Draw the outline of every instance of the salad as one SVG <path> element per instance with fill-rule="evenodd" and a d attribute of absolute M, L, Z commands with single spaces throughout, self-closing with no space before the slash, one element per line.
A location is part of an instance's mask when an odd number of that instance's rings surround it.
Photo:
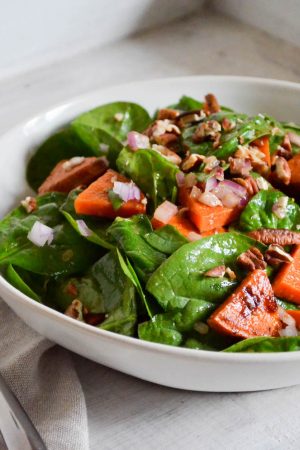
<path fill-rule="evenodd" d="M 208 94 L 203 102 L 184 95 L 177 103 L 156 111 L 152 118 L 141 105 L 128 102 L 115 102 L 98 107 L 81 115 L 51 136 L 33 152 L 27 166 L 27 182 L 36 193 L 23 199 L 18 206 L 0 221 L 0 266 L 2 274 L 12 285 L 28 296 L 77 320 L 98 328 L 153 342 L 196 349 L 232 352 L 271 352 L 300 350 L 300 127 L 292 123 L 284 123 L 264 114 L 251 116 L 220 106 L 214 94 Z"/>

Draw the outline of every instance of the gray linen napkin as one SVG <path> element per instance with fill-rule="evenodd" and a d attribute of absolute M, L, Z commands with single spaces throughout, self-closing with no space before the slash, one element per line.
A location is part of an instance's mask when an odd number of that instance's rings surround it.
<path fill-rule="evenodd" d="M 0 302 L 0 372 L 10 386 L 29 415 L 45 442 L 49 450 L 89 450 L 88 437 L 87 414 L 84 396 L 79 380 L 75 371 L 70 353 L 62 348 L 55 345 L 32 330 L 19 319 L 1 299 Z"/>

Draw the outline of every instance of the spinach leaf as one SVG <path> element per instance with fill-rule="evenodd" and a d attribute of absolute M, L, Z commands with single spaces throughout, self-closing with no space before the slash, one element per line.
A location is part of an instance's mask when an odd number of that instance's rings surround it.
<path fill-rule="evenodd" d="M 172 105 L 167 108 L 177 109 L 183 111 L 188 111 L 196 109 L 203 109 L 204 105 L 204 102 L 201 102 L 189 96 L 184 95 L 179 99 L 178 103 Z M 220 106 L 222 111 L 232 112 L 232 109 L 229 108 L 224 106 Z"/>
<path fill-rule="evenodd" d="M 57 163 L 64 159 L 69 159 L 75 156 L 94 156 L 100 153 L 96 152 L 79 137 L 74 130 L 69 127 L 57 132 L 51 136 L 37 148 L 28 163 L 26 173 L 27 180 L 30 186 L 36 191 L 50 173 Z"/>
<path fill-rule="evenodd" d="M 100 328 L 126 335 L 134 335 L 137 319 L 137 313 L 135 293 L 135 286 L 131 279 L 125 271 L 124 273 L 124 266 L 120 262 L 120 256 L 116 251 L 112 251 L 103 257 L 98 264 L 94 266 L 94 275 L 103 293 L 103 297 L 108 301 L 110 299 L 115 301 L 116 305 L 108 314 L 106 319 L 98 326 Z"/>
<path fill-rule="evenodd" d="M 181 344 L 183 339 L 183 333 L 192 330 L 196 321 L 198 321 L 208 317 L 215 308 L 215 304 L 200 300 L 191 300 L 180 310 L 175 310 L 154 316 L 151 321 L 141 323 L 138 328 L 138 332 L 139 338 L 144 340 L 177 346 Z"/>
<path fill-rule="evenodd" d="M 151 224 L 146 215 L 138 215 L 128 219 L 117 217 L 113 223 L 107 231 L 108 236 L 111 236 L 117 244 L 119 248 L 121 248 L 132 263 L 137 274 L 144 280 L 164 261 L 166 257 L 164 253 L 156 250 L 150 245 L 146 241 L 143 236 L 152 232 Z"/>
<path fill-rule="evenodd" d="M 232 232 L 212 236 L 184 245 L 180 248 L 163 263 L 157 269 L 148 280 L 146 288 L 157 300 L 164 310 L 168 311 L 177 308 L 181 309 L 191 300 L 195 299 L 217 304 L 223 301 L 234 289 L 238 282 L 235 280 L 230 280 L 226 278 L 215 278 L 205 277 L 204 273 L 210 269 L 222 265 L 230 266 L 239 275 L 239 270 L 236 264 L 236 260 L 239 255 L 254 245 L 259 245 L 255 241 L 244 235 Z"/>
<path fill-rule="evenodd" d="M 76 233 L 64 219 L 59 209 L 65 197 L 63 194 L 53 193 L 37 197 L 37 201 L 38 209 L 31 214 L 27 214 L 22 205 L 14 210 L 0 222 L 0 264 L 11 264 L 32 272 L 44 275 L 70 274 L 84 270 L 99 257 L 99 250 Z M 37 220 L 54 229 L 54 239 L 52 243 L 43 247 L 38 247 L 31 242 L 27 237 L 29 231 Z"/>
<path fill-rule="evenodd" d="M 114 137 L 107 132 L 101 129 L 95 128 L 90 127 L 81 123 L 73 122 L 71 125 L 72 130 L 76 133 L 85 144 L 97 155 L 101 155 L 106 156 L 112 168 L 116 168 L 116 160 L 119 154 L 123 147 L 123 144 Z"/>
<path fill-rule="evenodd" d="M 269 337 L 258 337 L 246 339 L 235 344 L 224 350 L 226 352 L 279 352 L 300 351 L 300 336 L 295 337 L 279 337 L 275 338 Z"/>
<path fill-rule="evenodd" d="M 222 133 L 220 141 L 220 146 L 216 149 L 213 148 L 213 143 L 210 141 L 205 141 L 199 144 L 195 144 L 192 138 L 197 126 L 187 128 L 183 133 L 183 142 L 189 147 L 191 152 L 206 155 L 214 155 L 216 158 L 225 160 L 235 152 L 240 144 L 240 139 L 243 139 L 244 144 L 247 144 L 263 136 L 271 134 L 273 127 L 273 123 L 271 123 L 269 119 L 259 115 L 252 118 L 245 118 L 244 115 L 239 115 L 233 114 L 230 119 L 240 118 L 236 123 L 236 127 L 230 132 L 226 133 Z M 221 120 L 222 114 L 218 113 L 215 115 L 209 116 L 208 120 Z M 227 113 L 226 117 L 231 117 Z"/>
<path fill-rule="evenodd" d="M 156 151 L 148 149 L 149 150 L 144 149 L 134 152 L 125 147 L 120 153 L 117 162 L 117 166 L 120 172 L 132 179 L 140 188 L 152 201 L 154 209 L 162 202 L 167 199 L 171 200 L 174 195 L 174 191 L 177 187 L 176 176 L 179 170 L 177 166 L 166 159 Z"/>
<path fill-rule="evenodd" d="M 147 111 L 138 104 L 127 102 L 115 102 L 103 105 L 81 115 L 73 121 L 73 125 L 84 125 L 92 130 L 100 130 L 105 132 L 112 136 L 120 142 L 126 140 L 129 131 L 133 130 L 141 132 L 149 125 L 151 119 Z"/>
<path fill-rule="evenodd" d="M 233 338 L 229 336 L 220 335 L 210 328 L 207 334 L 201 335 L 196 331 L 191 332 L 187 336 L 187 338 L 183 344 L 184 347 L 193 349 L 202 350 L 219 351 L 223 350 L 232 344 Z"/>
<path fill-rule="evenodd" d="M 24 280 L 20 275 L 16 269 L 10 264 L 9 264 L 6 271 L 5 277 L 10 284 L 23 293 L 33 299 L 41 303 L 41 299 L 39 295 L 31 289 L 31 288 Z"/>
<path fill-rule="evenodd" d="M 114 248 L 114 245 L 110 243 L 106 233 L 106 231 L 111 224 L 111 220 L 103 218 L 92 218 L 88 216 L 77 215 L 74 208 L 74 202 L 76 198 L 81 191 L 78 188 L 70 192 L 66 200 L 62 205 L 60 209 L 62 213 L 65 217 L 69 223 L 78 234 L 82 236 L 77 220 L 84 220 L 85 223 L 90 231 L 90 235 L 83 237 L 91 242 L 109 250 Z"/>
<path fill-rule="evenodd" d="M 262 228 L 292 229 L 296 229 L 296 225 L 300 223 L 300 209 L 293 199 L 289 198 L 286 210 L 286 214 L 284 218 L 280 219 L 273 213 L 272 208 L 274 204 L 278 201 L 278 199 L 284 196 L 284 194 L 276 190 L 262 190 L 251 199 L 241 214 L 239 224 L 240 228 L 245 231 L 250 231 Z"/>
<path fill-rule="evenodd" d="M 173 253 L 179 248 L 183 245 L 189 242 L 188 240 L 171 225 L 167 225 L 160 228 L 155 231 L 145 234 L 144 237 L 145 241 L 155 249 L 167 255 L 169 255 Z"/>
<path fill-rule="evenodd" d="M 55 307 L 64 312 L 76 297 L 91 314 L 104 313 L 106 317 L 99 327 L 105 329 L 127 335 L 134 335 L 137 318 L 136 295 L 136 289 L 134 284 L 128 274 L 124 272 L 124 267 L 121 265 L 119 255 L 115 249 L 105 255 L 99 260 L 88 270 L 86 274 L 80 277 L 71 277 L 63 279 L 51 280 L 48 286 L 47 297 Z"/>
<path fill-rule="evenodd" d="M 278 298 L 276 298 L 276 300 L 279 306 L 286 310 L 299 310 L 299 307 L 294 304 L 283 300 Z"/>
<path fill-rule="evenodd" d="M 204 102 L 201 102 L 191 97 L 184 95 L 179 99 L 179 101 L 178 102 L 174 104 L 169 106 L 168 108 L 176 109 L 182 111 L 188 111 L 198 109 L 203 109 L 204 105 Z"/>

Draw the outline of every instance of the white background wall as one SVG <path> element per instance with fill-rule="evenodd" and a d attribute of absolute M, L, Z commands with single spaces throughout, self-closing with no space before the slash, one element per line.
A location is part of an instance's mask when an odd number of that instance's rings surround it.
<path fill-rule="evenodd" d="M 61 60 L 87 49 L 107 43 L 144 29 L 163 24 L 192 13 L 199 13 L 205 0 L 0 0 L 0 78 L 27 70 L 54 61 Z M 212 7 L 219 12 L 258 27 L 274 35 L 285 39 L 300 46 L 300 0 L 206 0 L 206 7 Z"/>
<path fill-rule="evenodd" d="M 0 76 L 19 70 L 23 70 L 44 62 L 50 62 L 79 52 L 85 49 L 112 41 L 134 32 L 154 26 L 158 26 L 188 14 L 200 8 L 204 0 L 6 0 L 0 0 Z"/>
<path fill-rule="evenodd" d="M 218 11 L 236 18 L 244 22 L 257 27 L 276 36 L 284 39 L 296 45 L 300 46 L 300 0 L 213 0 L 209 3 Z"/>

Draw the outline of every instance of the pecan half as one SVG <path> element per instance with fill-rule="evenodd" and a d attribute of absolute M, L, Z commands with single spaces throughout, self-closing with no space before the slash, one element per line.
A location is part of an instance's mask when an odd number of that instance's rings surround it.
<path fill-rule="evenodd" d="M 249 176 L 245 178 L 233 178 L 233 182 L 234 181 L 244 187 L 245 187 L 249 196 L 252 196 L 259 192 L 259 189 L 256 180 L 251 176 Z"/>
<path fill-rule="evenodd" d="M 265 261 L 263 255 L 260 251 L 260 250 L 255 247 L 251 247 L 250 249 L 240 255 L 237 259 L 237 263 L 243 268 L 250 271 L 253 271 L 257 269 L 265 269 L 267 265 Z"/>
<path fill-rule="evenodd" d="M 275 177 L 276 181 L 280 182 L 286 185 L 290 184 L 291 176 L 291 170 L 287 161 L 284 157 L 280 156 L 278 156 L 275 161 L 275 171 L 271 174 Z"/>
<path fill-rule="evenodd" d="M 293 262 L 293 258 L 289 253 L 285 252 L 285 251 L 282 246 L 275 244 L 271 244 L 265 253 L 265 260 L 268 264 L 272 266 L 276 266 L 279 264 L 286 262 Z"/>
<path fill-rule="evenodd" d="M 157 118 L 159 120 L 169 119 L 170 120 L 174 120 L 178 117 L 180 113 L 178 110 L 174 109 L 162 109 L 158 111 Z"/>
<path fill-rule="evenodd" d="M 282 246 L 300 244 L 300 232 L 293 231 L 284 229 L 261 229 L 253 231 L 248 233 L 249 236 L 267 245 L 272 244 L 277 244 Z"/>
<path fill-rule="evenodd" d="M 201 165 L 204 160 L 205 160 L 205 156 L 196 154 L 191 154 L 182 161 L 181 167 L 182 171 L 187 172 L 188 172 L 195 169 L 200 165 Z"/>
<path fill-rule="evenodd" d="M 219 112 L 221 109 L 217 99 L 214 94 L 213 94 L 210 93 L 205 96 L 205 100 L 204 109 L 207 115 L 211 115 L 210 114 Z"/>
<path fill-rule="evenodd" d="M 182 128 L 196 124 L 202 121 L 206 116 L 206 115 L 204 111 L 199 109 L 200 110 L 192 110 L 183 112 L 177 116 L 176 120 L 176 124 L 181 128 Z"/>

